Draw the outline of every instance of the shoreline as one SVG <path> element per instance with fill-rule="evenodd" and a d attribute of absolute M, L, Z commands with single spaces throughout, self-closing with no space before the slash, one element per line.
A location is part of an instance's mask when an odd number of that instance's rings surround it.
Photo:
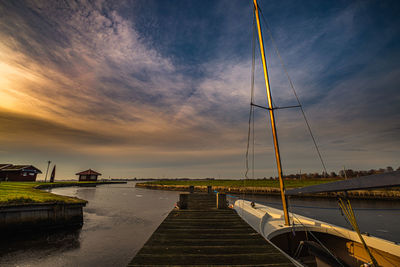
<path fill-rule="evenodd" d="M 380 200 L 395 200 L 400 201 L 400 191 L 396 190 L 356 190 L 352 191 L 348 191 L 347 194 L 349 199 L 357 199 Z M 247 187 L 225 186 L 212 186 L 212 189 L 222 193 L 231 194 L 244 194 L 263 195 L 280 196 L 280 192 L 279 188 L 273 187 Z M 189 191 L 189 185 L 164 185 L 156 184 L 136 183 L 135 187 L 156 190 L 179 191 Z M 327 193 L 307 194 L 296 196 L 291 196 L 291 198 L 336 198 L 339 196 L 344 197 L 344 193 L 340 192 L 338 193 L 332 192 Z M 194 192 L 207 192 L 207 186 L 201 186 L 194 186 Z"/>
<path fill-rule="evenodd" d="M 48 189 L 60 187 L 71 187 L 75 186 L 82 187 L 94 186 L 106 184 L 119 184 L 127 182 L 61 182 L 59 183 L 33 184 L 29 185 L 23 184 L 19 192 L 21 194 L 39 194 L 48 198 L 42 202 L 38 202 L 28 198 L 22 199 L 27 201 L 21 201 L 21 197 L 14 199 L 10 198 L 7 202 L 0 203 L 0 233 L 5 234 L 12 234 L 18 232 L 27 232 L 35 230 L 46 230 L 58 228 L 75 227 L 82 227 L 83 223 L 83 208 L 89 202 L 82 199 L 56 195 L 40 189 Z M 18 193 L 18 188 L 14 190 Z M 8 190 L 4 188 L 2 190 Z"/>

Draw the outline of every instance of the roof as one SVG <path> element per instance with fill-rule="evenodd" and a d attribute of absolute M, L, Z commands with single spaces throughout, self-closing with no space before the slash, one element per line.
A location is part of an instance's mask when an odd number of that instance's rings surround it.
<path fill-rule="evenodd" d="M 2 169 L 8 166 L 13 165 L 11 164 L 0 164 L 0 169 Z"/>
<path fill-rule="evenodd" d="M 77 175 L 101 175 L 101 173 L 99 173 L 93 170 L 89 169 L 78 173 L 75 174 Z"/>
<path fill-rule="evenodd" d="M 295 195 L 315 193 L 345 191 L 367 189 L 380 188 L 389 187 L 400 186 L 400 171 L 394 171 L 385 173 L 366 176 L 364 176 L 357 178 L 351 178 L 351 179 L 334 182 L 316 185 L 288 190 L 284 193 L 287 195 Z"/>
<path fill-rule="evenodd" d="M 22 165 L 4 164 L 0 164 L 0 170 L 3 171 L 26 171 L 31 170 L 37 173 L 42 173 L 41 170 L 40 170 L 32 165 Z"/>

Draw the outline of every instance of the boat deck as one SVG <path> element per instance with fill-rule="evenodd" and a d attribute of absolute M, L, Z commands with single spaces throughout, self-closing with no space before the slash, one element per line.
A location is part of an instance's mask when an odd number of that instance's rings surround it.
<path fill-rule="evenodd" d="M 233 209 L 215 209 L 215 194 L 190 194 L 188 209 L 173 209 L 167 217 L 128 265 L 129 266 L 196 266 L 205 265 L 210 266 L 214 265 L 237 266 L 295 266 L 284 255 L 269 243 L 243 220 L 238 215 Z M 202 209 L 192 209 L 201 207 Z"/>

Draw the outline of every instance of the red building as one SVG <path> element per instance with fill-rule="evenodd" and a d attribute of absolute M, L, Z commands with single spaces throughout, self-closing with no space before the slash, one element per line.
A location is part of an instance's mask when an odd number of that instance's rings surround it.
<path fill-rule="evenodd" d="M 22 165 L 4 164 L 0 164 L 0 181 L 36 181 L 36 178 L 38 173 L 42 173 L 40 170 L 35 167 L 31 165 Z"/>
<path fill-rule="evenodd" d="M 90 170 L 83 171 L 75 174 L 78 175 L 79 175 L 79 181 L 97 181 L 99 175 L 101 175 L 101 173 L 99 173 L 93 170 L 89 169 Z"/>

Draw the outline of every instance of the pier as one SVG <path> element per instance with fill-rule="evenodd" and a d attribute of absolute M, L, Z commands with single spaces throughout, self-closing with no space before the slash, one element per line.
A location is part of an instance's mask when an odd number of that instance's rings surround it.
<path fill-rule="evenodd" d="M 178 208 L 173 209 L 145 244 L 127 266 L 196 266 L 205 265 L 210 266 L 214 265 L 237 266 L 295 266 L 286 256 L 267 241 L 244 221 L 238 215 L 235 210 L 227 208 L 226 198 L 224 194 L 192 193 L 188 194 L 181 194 Z"/>

